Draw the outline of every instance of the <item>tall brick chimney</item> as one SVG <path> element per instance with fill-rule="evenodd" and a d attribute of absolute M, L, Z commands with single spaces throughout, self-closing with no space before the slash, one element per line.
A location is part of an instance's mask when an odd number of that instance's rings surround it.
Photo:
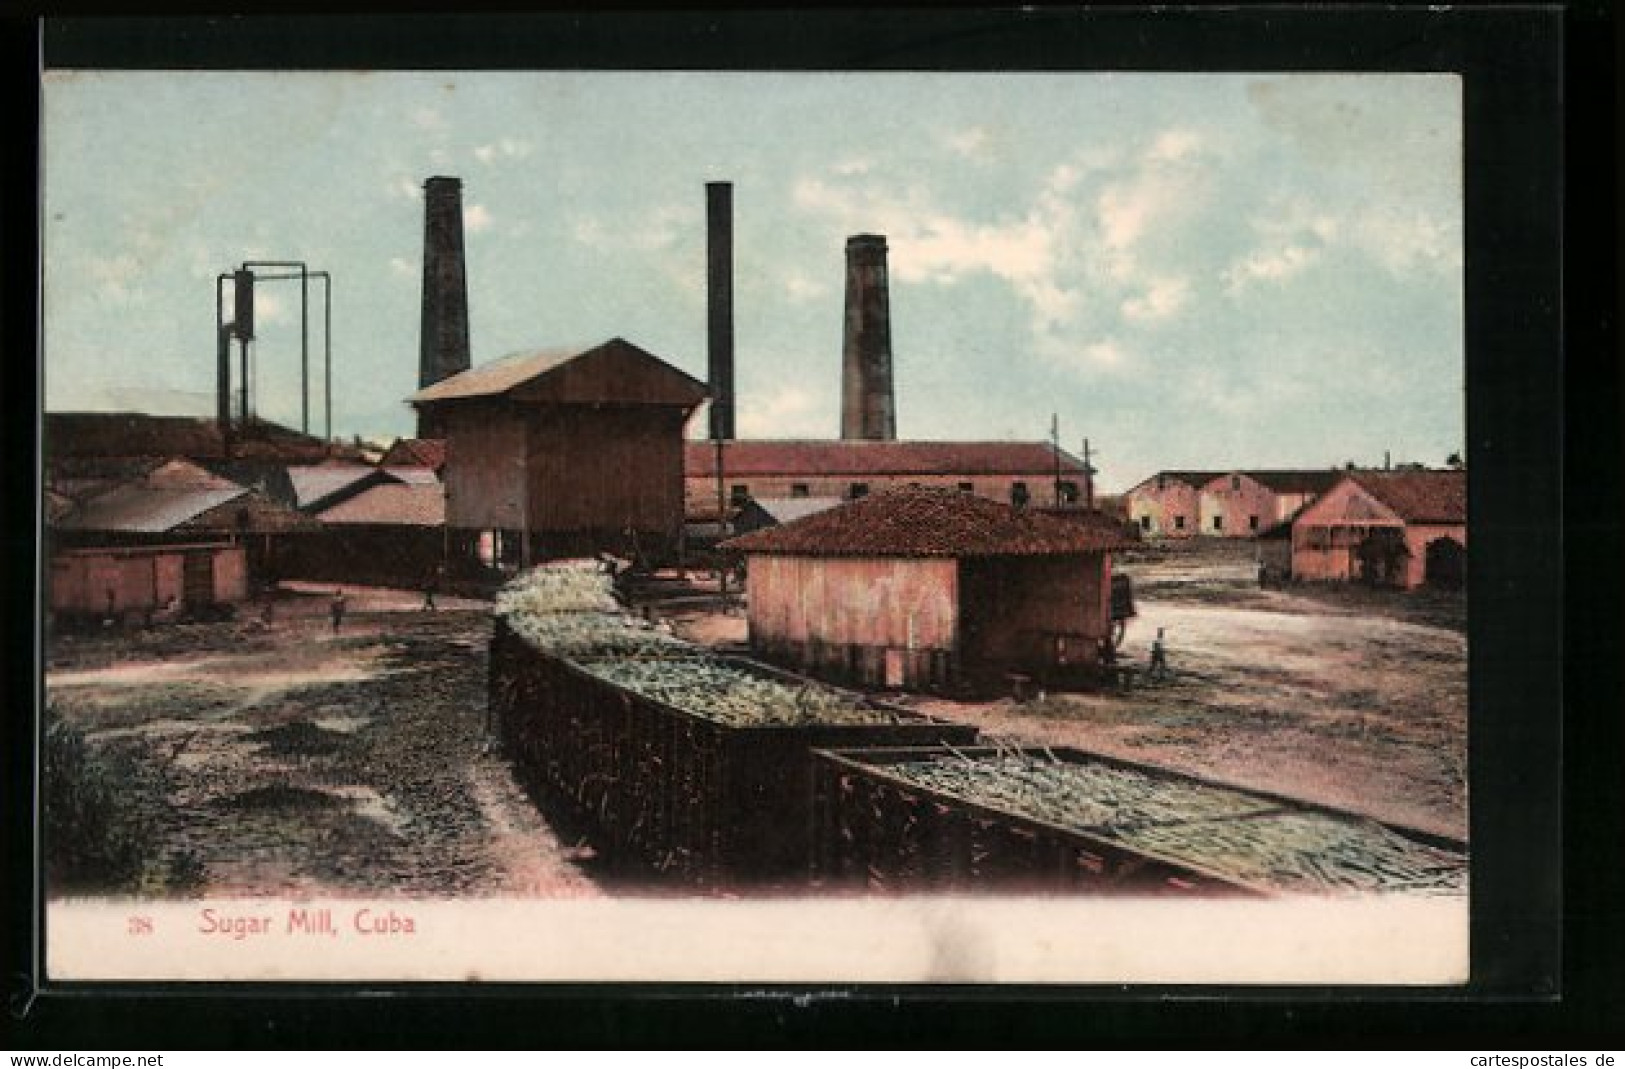
<path fill-rule="evenodd" d="M 429 178 L 424 184 L 425 224 L 419 388 L 427 387 L 471 367 L 460 178 L 439 176 Z M 438 437 L 438 428 L 428 425 L 420 412 L 418 433 L 420 437 Z"/>
<path fill-rule="evenodd" d="M 842 439 L 894 440 L 896 435 L 885 236 L 862 234 L 849 237 L 846 246 L 846 277 L 842 393 Z"/>
<path fill-rule="evenodd" d="M 726 182 L 707 183 L 708 377 L 712 398 L 710 402 L 710 437 L 714 440 L 732 440 L 735 436 L 734 407 L 734 345 L 732 235 L 732 185 Z"/>

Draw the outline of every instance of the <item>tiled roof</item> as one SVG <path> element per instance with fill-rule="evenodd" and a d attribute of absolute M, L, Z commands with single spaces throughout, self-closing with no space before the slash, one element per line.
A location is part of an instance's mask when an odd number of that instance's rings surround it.
<path fill-rule="evenodd" d="M 1229 473 L 1220 471 L 1207 471 L 1172 470 L 1161 471 L 1140 482 L 1132 489 L 1155 488 L 1159 480 L 1166 482 L 1178 482 L 1197 490 L 1209 482 Z"/>
<path fill-rule="evenodd" d="M 1048 443 L 992 441 L 746 440 L 724 442 L 722 465 L 725 476 L 792 476 L 971 475 L 1046 474 L 1055 468 L 1055 451 Z M 688 441 L 685 448 L 686 477 L 715 477 L 716 446 L 712 441 Z M 1060 453 L 1062 473 L 1076 478 L 1082 475 L 1083 463 L 1063 449 Z"/>
<path fill-rule="evenodd" d="M 445 524 L 445 492 L 440 484 L 419 484 L 385 483 L 368 489 L 320 513 L 318 519 L 326 525 L 371 524 L 375 525 L 440 526 Z"/>
<path fill-rule="evenodd" d="M 953 557 L 1078 554 L 1126 547 L 1128 543 L 1117 535 L 953 490 L 909 487 L 871 495 L 781 526 L 765 529 L 730 540 L 723 547 L 748 552 L 806 556 Z"/>
<path fill-rule="evenodd" d="M 1346 472 L 1334 469 L 1304 469 L 1300 470 L 1247 470 L 1242 473 L 1277 493 L 1308 493 L 1321 494 L 1335 485 Z"/>
<path fill-rule="evenodd" d="M 168 532 L 214 508 L 248 494 L 245 488 L 154 488 L 139 484 L 125 484 L 91 499 L 63 518 L 59 526 L 64 530 L 72 530 L 155 534 Z"/>
<path fill-rule="evenodd" d="M 379 460 L 379 467 L 423 467 L 438 470 L 445 465 L 445 439 L 403 438 L 396 440 Z"/>
<path fill-rule="evenodd" d="M 1465 523 L 1467 515 L 1467 481 L 1465 471 L 1449 470 L 1445 471 L 1405 471 L 1357 472 L 1348 476 L 1408 523 Z"/>

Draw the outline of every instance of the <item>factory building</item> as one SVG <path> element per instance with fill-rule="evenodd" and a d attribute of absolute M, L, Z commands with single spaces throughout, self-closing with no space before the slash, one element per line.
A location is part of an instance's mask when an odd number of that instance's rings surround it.
<path fill-rule="evenodd" d="M 722 494 L 735 508 L 749 499 L 830 497 L 851 500 L 897 487 L 918 486 L 954 490 L 1006 504 L 1044 506 L 1081 504 L 1089 494 L 1089 475 L 1082 460 L 1042 442 L 951 442 L 850 440 L 740 441 L 722 443 Z M 718 498 L 717 445 L 709 442 L 690 442 L 686 447 L 686 497 L 689 514 L 715 516 Z"/>
<path fill-rule="evenodd" d="M 922 689 L 1003 678 L 1012 671 L 1059 682 L 1094 669 L 1111 640 L 1111 552 L 1129 544 L 1114 533 L 949 489 L 903 488 L 862 498 L 798 520 L 731 539 L 724 547 L 746 556 L 750 645 L 763 656 L 805 671 L 868 685 Z"/>
<path fill-rule="evenodd" d="M 618 338 L 592 348 L 522 353 L 475 367 L 419 391 L 408 400 L 445 432 L 445 509 L 452 566 L 474 562 L 482 535 L 496 546 L 499 563 L 520 565 L 545 557 L 607 552 L 646 562 L 671 557 L 680 545 L 683 522 L 684 427 L 707 393 L 704 384 L 633 344 Z"/>
<path fill-rule="evenodd" d="M 1462 471 L 1409 471 L 1351 472 L 1298 515 L 1291 527 L 1292 577 L 1299 580 L 1357 580 L 1377 585 L 1413 589 L 1425 583 L 1458 588 L 1466 580 L 1466 473 Z"/>

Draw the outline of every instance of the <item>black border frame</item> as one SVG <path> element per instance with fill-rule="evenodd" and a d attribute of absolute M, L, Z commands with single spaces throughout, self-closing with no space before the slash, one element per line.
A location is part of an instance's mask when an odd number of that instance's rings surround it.
<path fill-rule="evenodd" d="M 31 810 L 33 727 L 15 708 L 5 719 L 9 1011 L 32 1045 L 126 1045 L 299 1047 L 326 1035 L 346 1045 L 555 1046 L 562 1040 L 624 1047 L 722 1035 L 756 1045 L 799 1045 L 849 1035 L 887 1046 L 954 1043 L 1036 1045 L 1195 1036 L 1217 1045 L 1423 1043 L 1564 1034 L 1608 1036 L 1621 1018 L 1620 731 L 1615 719 L 1621 650 L 1612 611 L 1619 601 L 1618 374 L 1613 319 L 1599 309 L 1614 296 L 1612 195 L 1609 117 L 1615 102 L 1606 0 L 1589 3 L 1446 8 L 1304 7 L 628 11 L 308 16 L 12 20 L 3 26 L 10 87 L 37 108 L 36 48 L 55 66 L 303 69 L 384 67 L 453 68 L 1364 70 L 1462 72 L 1466 131 L 1469 462 L 1475 562 L 1470 597 L 1474 981 L 1467 989 L 1126 987 L 884 987 L 742 990 L 729 985 L 170 985 L 58 984 L 36 991 L 30 961 L 32 845 L 16 817 Z M 36 456 L 35 418 L 17 418 L 23 397 L 38 410 L 32 360 L 38 277 L 21 235 L 37 231 L 37 141 L 7 165 L 0 207 L 0 248 L 6 249 L 4 433 L 11 457 Z M 19 594 L 34 583 L 34 509 L 6 508 L 7 569 Z M 27 599 L 13 595 L 6 625 L 7 679 L 32 679 L 36 663 Z M 38 501 L 36 473 L 16 462 L 3 466 L 7 503 Z M 1569 774 L 1566 799 L 1560 765 L 1567 708 Z M 1562 495 L 1565 429 L 1572 480 Z"/>

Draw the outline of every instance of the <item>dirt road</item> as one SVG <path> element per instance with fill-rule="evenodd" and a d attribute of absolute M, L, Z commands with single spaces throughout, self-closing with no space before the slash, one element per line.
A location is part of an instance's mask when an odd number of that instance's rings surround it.
<path fill-rule="evenodd" d="M 90 747 L 117 747 L 156 773 L 161 797 L 140 800 L 154 809 L 162 854 L 201 863 L 203 895 L 580 896 L 599 893 L 516 784 L 506 761 L 488 744 L 485 723 L 486 658 L 490 623 L 486 606 L 420 613 L 418 594 L 349 589 L 349 612 L 335 634 L 323 598 L 295 598 L 277 604 L 272 623 L 193 624 L 53 639 L 48 654 L 47 694 L 54 713 L 83 731 Z"/>

